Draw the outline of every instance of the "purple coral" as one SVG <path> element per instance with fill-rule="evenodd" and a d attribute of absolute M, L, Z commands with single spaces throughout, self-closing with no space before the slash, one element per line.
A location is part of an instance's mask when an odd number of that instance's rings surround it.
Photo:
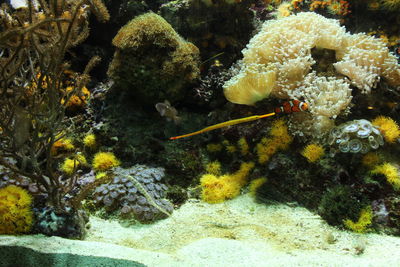
<path fill-rule="evenodd" d="M 97 207 L 103 208 L 108 212 L 116 212 L 120 215 L 126 218 L 134 218 L 142 222 L 149 222 L 166 217 L 168 213 L 173 212 L 173 206 L 168 200 L 164 199 L 167 188 L 167 186 L 161 182 L 165 174 L 164 168 L 153 168 L 142 165 L 137 165 L 128 169 L 118 168 L 114 169 L 116 174 L 113 180 L 96 188 L 94 192 L 94 202 Z"/>

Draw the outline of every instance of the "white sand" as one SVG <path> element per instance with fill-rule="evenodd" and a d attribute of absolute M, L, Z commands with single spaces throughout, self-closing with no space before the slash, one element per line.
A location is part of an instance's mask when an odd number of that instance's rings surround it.
<path fill-rule="evenodd" d="M 181 207 L 169 218 L 150 225 L 137 225 L 125 227 L 114 221 L 108 221 L 95 217 L 91 217 L 91 228 L 85 241 L 68 240 L 57 237 L 31 236 L 0 236 L 0 245 L 14 245 L 28 247 L 40 252 L 51 253 L 67 253 L 98 256 L 135 261 L 150 266 L 160 267 L 164 266 L 171 267 L 205 267 L 244 266 L 248 267 L 303 266 L 388 266 L 392 267 L 400 266 L 400 238 L 374 234 L 360 235 L 330 227 L 318 216 L 303 208 L 280 205 L 257 205 L 249 195 L 244 195 L 221 204 L 208 204 L 193 200 L 188 202 Z"/>
<path fill-rule="evenodd" d="M 87 240 L 106 242 L 133 248 L 166 253 L 191 264 L 190 266 L 238 266 L 244 265 L 249 266 L 322 266 L 388 266 L 400 266 L 400 238 L 371 234 L 361 235 L 339 230 L 326 224 L 320 217 L 303 208 L 283 205 L 272 205 L 268 206 L 255 203 L 249 195 L 243 195 L 233 200 L 218 204 L 209 204 L 193 200 L 185 204 L 169 218 L 150 225 L 141 225 L 129 227 L 124 227 L 115 221 L 106 221 L 94 217 L 90 220 L 92 226 Z M 327 240 L 333 237 L 337 240 L 332 243 Z"/>

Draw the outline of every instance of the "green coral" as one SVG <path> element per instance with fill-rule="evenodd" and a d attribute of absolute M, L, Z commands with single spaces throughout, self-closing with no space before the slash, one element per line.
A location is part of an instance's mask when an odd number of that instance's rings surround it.
<path fill-rule="evenodd" d="M 170 24 L 161 17 L 155 14 L 150 12 L 137 17 L 121 28 L 113 40 L 113 45 L 117 48 L 107 74 L 114 79 L 117 88 L 124 89 L 135 95 L 135 99 L 140 103 L 149 104 L 153 104 L 166 99 L 172 102 L 181 99 L 185 96 L 184 88 L 189 84 L 199 77 L 199 51 L 197 47 L 191 43 L 186 41 L 176 33 Z"/>
<path fill-rule="evenodd" d="M 362 201 L 360 201 L 349 186 L 339 185 L 332 188 L 325 193 L 322 198 L 320 204 L 319 209 L 319 213 L 324 220 L 333 225 L 342 225 L 344 220 L 349 220 L 356 221 L 359 219 L 358 216 L 363 206 Z"/>

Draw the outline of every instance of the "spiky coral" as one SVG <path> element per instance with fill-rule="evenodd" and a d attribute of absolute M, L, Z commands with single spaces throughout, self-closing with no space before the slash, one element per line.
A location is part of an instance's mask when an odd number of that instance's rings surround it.
<path fill-rule="evenodd" d="M 27 191 L 17 186 L 11 185 L 0 189 L 0 234 L 18 234 L 25 233 L 29 231 L 32 225 L 33 221 L 33 217 L 32 212 L 30 206 L 32 201 L 31 197 Z"/>
<path fill-rule="evenodd" d="M 89 148 L 93 148 L 96 147 L 97 143 L 96 140 L 96 136 L 93 134 L 88 134 L 84 137 L 83 142 L 84 146 Z"/>
<path fill-rule="evenodd" d="M 241 137 L 237 143 L 238 146 L 240 150 L 240 153 L 244 156 L 248 154 L 249 154 L 249 146 L 247 140 L 243 137 Z"/>
<path fill-rule="evenodd" d="M 62 138 L 54 142 L 54 143 L 51 148 L 51 153 L 52 155 L 56 155 L 64 151 L 72 151 L 75 147 L 73 144 L 73 143 L 72 139 L 68 138 Z"/>
<path fill-rule="evenodd" d="M 250 162 L 246 163 L 242 163 L 239 170 L 232 174 L 226 174 L 219 176 L 212 174 L 208 173 L 204 175 L 200 178 L 200 184 L 202 188 L 201 196 L 203 201 L 210 203 L 219 203 L 232 198 L 236 197 L 240 193 L 240 189 L 245 185 L 247 181 L 247 177 L 249 173 L 254 166 L 254 162 Z"/>
<path fill-rule="evenodd" d="M 92 165 L 93 165 L 93 168 L 97 171 L 105 171 L 114 167 L 116 167 L 120 165 L 120 163 L 113 153 L 109 152 L 100 152 L 96 154 L 95 154 Z"/>
<path fill-rule="evenodd" d="M 82 155 L 77 155 L 72 159 L 68 158 L 64 160 L 63 164 L 61 166 L 61 170 L 65 173 L 69 175 L 73 174 L 78 168 L 79 167 L 87 164 L 86 158 Z"/>
<path fill-rule="evenodd" d="M 397 166 L 391 163 L 387 162 L 382 164 L 375 167 L 374 168 L 371 172 L 373 174 L 381 174 L 385 176 L 388 183 L 392 185 L 396 190 L 400 190 L 400 179 L 399 170 Z"/>
<path fill-rule="evenodd" d="M 370 153 L 366 153 L 362 158 L 362 164 L 367 167 L 371 167 L 370 168 L 379 163 L 380 159 L 381 160 L 379 155 L 377 153 L 373 152 L 368 152 Z"/>
<path fill-rule="evenodd" d="M 260 143 L 256 147 L 258 158 L 258 162 L 261 164 L 266 163 L 270 158 L 275 153 L 279 150 L 286 150 L 289 146 L 292 141 L 293 141 L 293 137 L 289 134 L 288 129 L 284 120 L 279 118 L 278 120 L 274 121 L 271 128 L 270 133 L 271 137 L 267 138 L 262 138 Z"/>
<path fill-rule="evenodd" d="M 325 150 L 324 149 L 321 145 L 317 144 L 308 144 L 301 153 L 308 161 L 312 163 L 317 161 L 318 160 L 325 154 Z"/>
<path fill-rule="evenodd" d="M 373 120 L 372 123 L 375 126 L 379 127 L 379 129 L 384 137 L 385 141 L 389 142 L 390 143 L 394 143 L 400 136 L 400 129 L 398 125 L 392 118 L 384 116 L 379 116 Z"/>
<path fill-rule="evenodd" d="M 267 179 L 264 177 L 260 177 L 262 178 L 258 178 L 251 181 L 249 187 L 249 191 L 251 195 L 256 196 L 257 192 L 257 191 L 261 186 L 267 182 Z"/>
<path fill-rule="evenodd" d="M 371 206 L 369 206 L 361 210 L 360 215 L 360 216 L 357 222 L 353 222 L 352 220 L 348 219 L 344 220 L 344 225 L 349 229 L 357 233 L 365 233 L 370 225 L 372 224 L 373 213 L 372 212 Z"/>
<path fill-rule="evenodd" d="M 381 4 L 383 9 L 386 9 L 391 11 L 395 11 L 400 9 L 400 1 L 398 0 L 380 0 Z"/>
<path fill-rule="evenodd" d="M 206 165 L 206 172 L 213 175 L 220 175 L 221 173 L 221 163 L 218 161 L 214 161 L 209 163 Z"/>

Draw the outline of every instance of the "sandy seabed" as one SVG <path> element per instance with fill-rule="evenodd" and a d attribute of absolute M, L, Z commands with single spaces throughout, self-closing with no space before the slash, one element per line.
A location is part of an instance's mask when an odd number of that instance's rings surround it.
<path fill-rule="evenodd" d="M 90 227 L 87 238 L 83 241 L 38 235 L 18 236 L 0 236 L 0 266 L 21 266 L 8 263 L 31 262 L 22 266 L 93 267 L 123 266 L 186 267 L 238 267 L 243 266 L 247 267 L 336 266 L 350 266 L 393 267 L 400 266 L 400 238 L 376 234 L 358 234 L 337 229 L 328 225 L 318 216 L 304 208 L 280 204 L 274 205 L 257 204 L 250 195 L 246 194 L 220 204 L 209 204 L 195 200 L 190 200 L 174 212 L 169 218 L 148 225 L 138 224 L 124 227 L 119 221 L 106 220 L 92 216 L 90 220 Z"/>
<path fill-rule="evenodd" d="M 220 204 L 209 204 L 194 200 L 190 200 L 181 207 L 169 218 L 150 225 L 140 225 L 125 227 L 114 221 L 107 221 L 94 217 L 90 218 L 91 227 L 86 241 L 100 241 L 137 249 L 161 253 L 170 255 L 184 266 L 390 266 L 400 266 L 400 238 L 374 234 L 357 234 L 340 230 L 326 224 L 320 217 L 301 207 L 291 207 L 282 204 L 272 205 L 257 204 L 249 194 Z"/>

